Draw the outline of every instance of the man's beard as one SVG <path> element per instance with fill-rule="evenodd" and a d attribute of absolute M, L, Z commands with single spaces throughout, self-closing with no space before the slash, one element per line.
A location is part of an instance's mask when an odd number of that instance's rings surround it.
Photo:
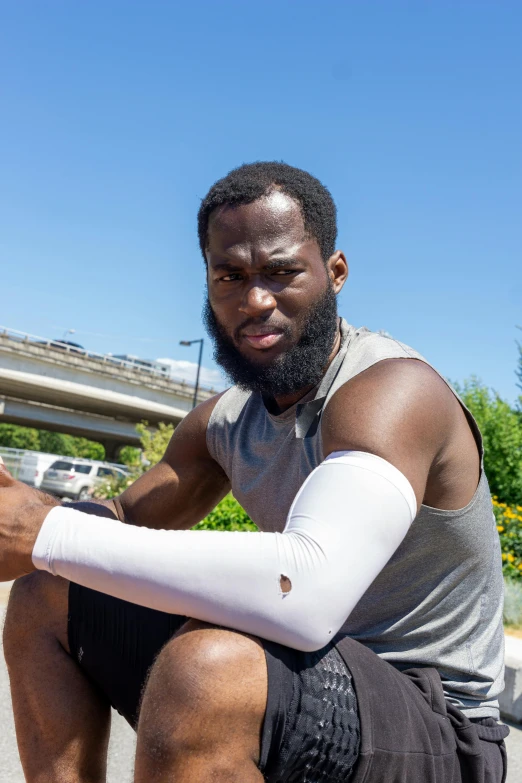
<path fill-rule="evenodd" d="M 259 363 L 246 357 L 241 353 L 216 317 L 207 296 L 203 309 L 203 320 L 207 330 L 214 343 L 214 359 L 235 385 L 249 391 L 258 392 L 267 397 L 274 397 L 290 395 L 302 389 L 318 384 L 324 374 L 334 343 L 338 328 L 336 295 L 329 280 L 326 290 L 302 318 L 299 340 L 293 347 L 277 356 L 268 364 Z M 289 336 L 289 329 L 283 335 Z"/>

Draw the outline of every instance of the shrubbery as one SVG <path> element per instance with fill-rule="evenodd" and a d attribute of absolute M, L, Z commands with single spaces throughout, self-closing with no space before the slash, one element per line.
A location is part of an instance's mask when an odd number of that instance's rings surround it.
<path fill-rule="evenodd" d="M 456 386 L 465 404 L 474 416 L 482 435 L 484 448 L 484 465 L 491 493 L 505 503 L 513 505 L 522 504 L 522 424 L 520 412 L 512 407 L 495 392 L 482 385 L 475 377 L 464 383 L 462 387 Z"/>
<path fill-rule="evenodd" d="M 217 530 L 240 531 L 254 531 L 258 530 L 257 526 L 254 524 L 246 512 L 232 495 L 228 494 L 204 520 L 197 525 L 194 529 L 199 530 Z"/>
<path fill-rule="evenodd" d="M 522 580 L 522 505 L 510 506 L 493 497 L 493 508 L 497 523 L 497 528 L 501 543 L 503 566 L 503 571 L 505 576 L 519 580 Z"/>

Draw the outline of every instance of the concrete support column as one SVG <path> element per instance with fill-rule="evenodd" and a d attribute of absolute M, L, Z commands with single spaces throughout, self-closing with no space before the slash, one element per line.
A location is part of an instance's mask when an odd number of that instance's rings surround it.
<path fill-rule="evenodd" d="M 119 454 L 122 447 L 127 444 L 119 442 L 115 440 L 100 440 L 105 449 L 106 453 L 105 459 L 110 462 L 119 462 Z"/>

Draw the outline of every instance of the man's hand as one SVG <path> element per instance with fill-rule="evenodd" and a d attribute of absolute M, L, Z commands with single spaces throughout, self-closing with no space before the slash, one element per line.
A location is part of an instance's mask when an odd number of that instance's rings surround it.
<path fill-rule="evenodd" d="M 12 478 L 0 457 L 0 581 L 12 580 L 35 570 L 32 560 L 32 553 L 36 539 L 45 518 L 52 507 L 61 505 L 56 499 L 38 490 L 33 489 Z"/>

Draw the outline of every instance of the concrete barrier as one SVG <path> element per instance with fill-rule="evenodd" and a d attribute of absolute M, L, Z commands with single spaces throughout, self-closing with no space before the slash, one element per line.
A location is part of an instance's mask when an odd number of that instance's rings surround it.
<path fill-rule="evenodd" d="M 500 707 L 502 718 L 517 722 L 522 723 L 522 638 L 517 638 L 506 633 L 505 640 L 506 644 L 505 653 L 505 662 L 506 666 L 505 675 L 505 688 L 499 699 Z"/>

